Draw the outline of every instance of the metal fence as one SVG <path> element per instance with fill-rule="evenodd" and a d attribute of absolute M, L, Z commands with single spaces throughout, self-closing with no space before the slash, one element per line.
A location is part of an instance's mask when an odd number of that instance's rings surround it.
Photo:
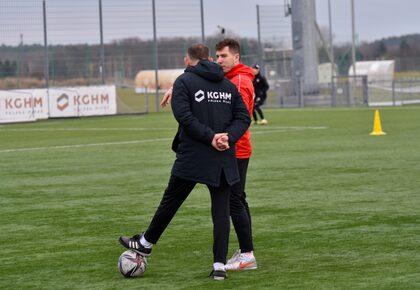
<path fill-rule="evenodd" d="M 183 56 L 187 48 L 191 43 L 202 41 L 204 36 L 202 0 L 180 0 L 176 1 L 164 0 L 83 0 L 66 1 L 54 0 L 26 0 L 22 1 L 2 0 L 0 4 L 0 89 L 40 88 L 45 87 L 92 85 L 112 83 L 121 88 L 129 88 L 133 90 L 135 75 L 141 70 L 172 68 L 183 67 Z"/>
<path fill-rule="evenodd" d="M 142 70 L 152 70 L 182 68 L 186 48 L 192 43 L 200 41 L 211 47 L 225 35 L 204 35 L 204 21 L 203 0 L 75 0 L 71 1 L 53 0 L 1 0 L 0 8 L 0 90 L 69 86 L 76 86 L 106 84 L 116 84 L 118 89 L 118 113 L 144 112 L 154 108 L 158 111 L 159 91 L 136 95 L 134 91 L 134 80 L 137 73 Z M 390 102 L 395 105 L 416 101 L 418 94 L 418 81 L 394 81 L 390 84 L 371 84 L 367 79 L 360 89 L 359 83 L 340 78 L 335 78 L 333 84 L 316 85 L 319 89 L 311 95 L 295 92 L 291 83 L 292 75 L 292 33 L 289 6 L 285 5 L 257 5 L 257 39 L 239 37 L 242 49 L 242 61 L 249 65 L 260 63 L 271 87 L 266 106 L 279 107 L 319 105 L 342 106 L 365 105 L 383 102 Z M 397 64 L 402 67 L 409 65 L 400 59 Z"/>
<path fill-rule="evenodd" d="M 260 48 L 259 55 L 263 70 L 270 84 L 273 89 L 286 80 L 290 80 L 292 76 L 292 41 L 291 18 L 285 12 L 288 8 L 288 7 L 277 5 L 257 5 L 257 12 L 258 38 Z"/>
<path fill-rule="evenodd" d="M 304 84 L 302 80 L 297 80 L 299 85 L 296 92 L 293 83 L 293 71 L 292 60 L 293 56 L 292 45 L 292 28 L 289 1 L 284 1 L 284 5 L 265 5 L 257 6 L 257 20 L 259 48 L 259 59 L 263 66 L 264 72 L 271 87 L 265 107 L 294 107 L 317 106 L 377 106 L 418 104 L 420 99 L 420 79 L 415 79 L 376 81 L 371 81 L 365 76 L 336 76 L 328 83 Z M 414 70 L 418 67 L 419 59 L 402 58 L 396 60 L 396 70 Z M 309 95 L 302 89 L 304 85 L 315 88 Z"/>
<path fill-rule="evenodd" d="M 333 82 L 321 84 L 316 84 L 318 91 L 312 94 L 293 94 L 293 85 L 291 80 L 282 82 L 270 95 L 268 99 L 266 106 L 271 107 L 315 107 L 319 106 L 324 107 L 341 107 L 364 106 L 400 106 L 420 104 L 420 79 L 381 80 L 369 81 L 368 76 L 346 76 L 344 77 L 334 77 Z"/>
<path fill-rule="evenodd" d="M 68 1 L 52 0 L 28 0 L 22 1 L 2 0 L 0 4 L 0 30 L 2 34 L 2 45 L 9 47 L 1 50 L 2 59 L 8 60 L 16 73 L 16 77 L 45 77 L 44 81 L 74 78 L 82 78 L 91 83 L 103 83 L 107 80 L 114 78 L 115 71 L 132 78 L 137 69 L 152 69 L 159 66 L 157 55 L 164 65 L 168 62 L 164 59 L 170 59 L 170 64 L 177 66 L 182 65 L 182 58 L 173 58 L 174 51 L 183 53 L 190 42 L 201 40 L 203 32 L 200 1 L 192 0 L 180 0 L 175 2 L 168 0 L 149 1 L 143 0 L 123 0 L 119 1 L 105 0 Z M 169 49 L 165 42 L 165 37 L 178 37 L 176 41 L 172 41 Z M 9 19 L 19 18 L 18 23 Z M 173 10 L 177 10 L 176 17 L 173 16 Z M 177 21 L 177 17 L 181 17 L 182 21 Z M 14 23 L 12 28 L 10 23 Z"/>

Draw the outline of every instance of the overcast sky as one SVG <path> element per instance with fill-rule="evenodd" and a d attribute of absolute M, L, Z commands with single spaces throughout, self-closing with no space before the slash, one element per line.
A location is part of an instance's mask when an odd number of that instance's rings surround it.
<path fill-rule="evenodd" d="M 386 37 L 416 33 L 420 33 L 420 0 L 355 0 L 355 19 L 356 31 L 360 41 L 367 40 L 374 40 Z M 257 35 L 256 20 L 256 5 L 284 5 L 284 0 L 204 0 L 206 12 L 210 13 L 214 16 L 206 18 L 206 25 L 208 32 L 212 32 L 217 24 L 225 26 L 242 33 L 246 33 L 252 36 Z M 339 42 L 347 41 L 351 41 L 351 0 L 331 0 L 332 19 L 332 23 L 334 39 Z M 328 0 L 316 0 L 317 20 L 320 26 L 328 27 Z M 232 13 L 236 10 L 239 13 Z"/>
<path fill-rule="evenodd" d="M 219 32 L 218 25 L 240 36 L 258 38 L 256 5 L 260 6 L 260 15 L 264 14 L 265 25 L 261 34 L 265 33 L 265 37 L 281 41 L 283 37 L 291 40 L 290 17 L 285 19 L 283 9 L 285 0 L 203 0 L 204 10 L 205 36 L 211 35 Z M 420 33 L 420 0 L 355 0 L 356 31 L 359 41 L 370 41 L 392 36 Z M 48 44 L 98 43 L 100 38 L 99 25 L 98 0 L 46 0 Z M 104 24 L 104 42 L 130 37 L 139 37 L 143 39 L 153 38 L 152 0 L 102 0 Z M 42 0 L 0 0 L 0 44 L 18 45 L 21 41 L 26 44 L 38 43 L 43 44 L 43 31 Z M 173 36 L 201 36 L 200 0 L 155 0 L 157 15 L 157 29 L 158 37 Z M 331 0 L 334 43 L 351 42 L 351 0 Z M 328 0 L 316 0 L 317 21 L 321 27 L 328 28 Z"/>

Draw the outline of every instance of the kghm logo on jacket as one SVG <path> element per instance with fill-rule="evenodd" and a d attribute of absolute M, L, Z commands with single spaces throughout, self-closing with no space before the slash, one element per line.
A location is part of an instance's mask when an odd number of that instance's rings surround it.
<path fill-rule="evenodd" d="M 203 101 L 207 96 L 207 102 L 218 103 L 224 103 L 231 104 L 232 95 L 231 93 L 223 92 L 215 92 L 209 91 L 205 92 L 202 90 L 200 90 L 195 93 L 195 101 L 199 102 Z"/>
<path fill-rule="evenodd" d="M 204 93 L 202 90 L 200 90 L 196 92 L 195 95 L 195 100 L 198 102 L 200 102 L 205 98 Z"/>

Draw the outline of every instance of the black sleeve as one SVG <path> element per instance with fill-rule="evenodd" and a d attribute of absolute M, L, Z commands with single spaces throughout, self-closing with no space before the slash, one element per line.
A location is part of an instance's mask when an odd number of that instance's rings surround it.
<path fill-rule="evenodd" d="M 227 127 L 226 131 L 228 134 L 230 143 L 235 143 L 239 140 L 249 127 L 251 122 L 249 111 L 247 109 L 242 97 L 236 89 L 233 95 L 232 102 L 233 118 L 231 124 Z"/>
<path fill-rule="evenodd" d="M 268 91 L 270 87 L 265 77 L 263 76 L 261 76 L 261 80 L 264 86 L 264 92 Z"/>
<path fill-rule="evenodd" d="M 204 124 L 203 124 L 192 114 L 190 101 L 188 89 L 186 88 L 184 83 L 180 80 L 176 80 L 173 86 L 173 91 L 172 95 L 171 104 L 172 110 L 175 118 L 179 124 L 183 129 L 190 137 L 199 141 L 210 145 L 212 141 L 215 134 L 213 130 Z"/>

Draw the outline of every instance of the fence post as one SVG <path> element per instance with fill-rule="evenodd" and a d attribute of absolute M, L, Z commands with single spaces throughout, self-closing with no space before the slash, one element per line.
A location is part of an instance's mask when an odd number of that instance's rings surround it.
<path fill-rule="evenodd" d="M 149 113 L 149 97 L 148 86 L 146 86 L 145 89 L 145 105 L 146 113 Z"/>
<path fill-rule="evenodd" d="M 363 97 L 363 101 L 365 105 L 369 106 L 369 95 L 368 84 L 368 80 L 367 76 L 362 76 L 362 81 Z"/>
<path fill-rule="evenodd" d="M 351 99 L 350 84 L 350 76 L 349 76 L 346 82 L 346 89 L 347 105 L 350 106 L 351 106 Z"/>
<path fill-rule="evenodd" d="M 84 59 L 85 73 L 85 77 L 87 80 L 87 84 L 89 87 L 90 83 L 91 73 L 89 67 L 89 49 L 88 44 L 85 44 L 85 52 Z"/>
<path fill-rule="evenodd" d="M 48 88 L 49 88 L 49 56 L 48 51 L 47 32 L 47 28 L 46 9 L 46 4 L 45 0 L 43 0 L 43 22 L 44 42 L 44 59 L 45 57 L 44 69 L 45 87 Z"/>
<path fill-rule="evenodd" d="M 48 49 L 48 55 L 49 63 L 51 60 L 51 65 L 52 66 L 48 65 L 49 69 L 48 77 L 50 82 L 52 81 L 54 87 L 54 82 L 56 78 L 55 55 L 54 47 L 52 45 L 51 50 L 51 54 Z"/>
<path fill-rule="evenodd" d="M 392 80 L 392 94 L 393 106 L 396 106 L 395 93 L 395 80 Z"/>
<path fill-rule="evenodd" d="M 21 71 L 20 68 L 21 64 L 20 60 L 23 59 L 23 35 L 21 32 L 20 37 L 19 49 L 17 51 L 17 58 L 15 70 L 16 80 L 16 86 L 19 90 L 20 88 Z M 13 61 L 11 64 L 12 68 L 13 66 Z"/>
<path fill-rule="evenodd" d="M 335 83 L 335 79 L 334 75 L 332 75 L 331 80 L 331 98 L 332 96 L 331 103 L 332 107 L 335 107 L 336 105 L 336 92 Z"/>
<path fill-rule="evenodd" d="M 158 56 L 157 41 L 156 22 L 156 15 L 155 0 L 152 0 L 153 18 L 153 27 L 154 47 L 154 59 L 155 73 L 155 77 L 156 105 L 156 112 L 160 111 L 159 110 L 159 87 L 158 68 Z"/>
<path fill-rule="evenodd" d="M 102 0 L 99 0 L 99 11 L 100 31 L 100 68 L 101 80 L 102 84 L 105 84 L 105 70 L 104 66 L 105 62 L 105 56 L 103 38 L 103 27 L 102 8 Z"/>

